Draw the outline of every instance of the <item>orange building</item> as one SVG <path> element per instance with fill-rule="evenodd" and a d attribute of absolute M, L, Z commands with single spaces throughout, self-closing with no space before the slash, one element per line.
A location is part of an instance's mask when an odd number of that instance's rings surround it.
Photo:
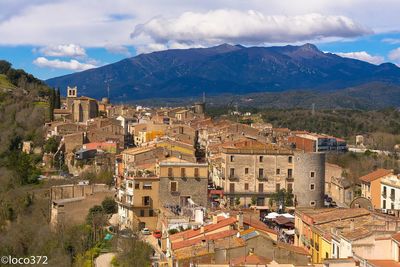
<path fill-rule="evenodd" d="M 361 182 L 361 190 L 362 196 L 370 200 L 371 200 L 374 209 L 378 209 L 382 208 L 381 205 L 381 180 L 385 177 L 393 174 L 393 170 L 382 169 L 378 169 L 374 171 L 363 176 L 359 178 Z"/>

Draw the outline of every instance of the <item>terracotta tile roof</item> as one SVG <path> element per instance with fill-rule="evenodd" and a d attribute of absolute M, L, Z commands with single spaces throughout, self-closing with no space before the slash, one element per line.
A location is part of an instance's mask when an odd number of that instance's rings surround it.
<path fill-rule="evenodd" d="M 231 217 L 220 221 L 216 224 L 211 224 L 204 226 L 204 233 L 211 232 L 220 228 L 230 225 L 235 224 L 237 220 L 233 217 Z M 202 234 L 201 229 L 191 229 L 193 230 L 189 230 L 171 235 L 170 238 L 171 242 L 175 242 L 173 241 L 181 238 L 185 239 L 189 239 L 197 236 Z"/>
<path fill-rule="evenodd" d="M 314 209 L 309 208 L 305 209 L 296 209 L 296 216 L 300 215 L 301 216 L 305 215 L 313 220 L 313 224 L 322 224 L 342 220 L 359 217 L 370 215 L 372 213 L 368 210 L 363 208 L 349 208 L 351 209 L 343 208 L 328 208 Z"/>
<path fill-rule="evenodd" d="M 400 263 L 393 260 L 368 260 L 366 261 L 372 265 L 372 266 L 377 267 L 400 267 Z"/>
<path fill-rule="evenodd" d="M 296 246 L 289 244 L 277 241 L 277 247 L 279 248 L 283 248 L 285 250 L 293 252 L 297 254 L 308 255 L 310 255 L 310 252 L 309 252 L 303 247 Z"/>
<path fill-rule="evenodd" d="M 247 216 L 243 216 L 243 223 L 252 227 L 260 231 L 269 233 L 277 235 L 277 233 L 276 231 L 269 228 L 262 222 L 257 219 L 259 218 L 253 218 L 251 219 Z"/>
<path fill-rule="evenodd" d="M 399 243 L 400 243 L 400 232 L 395 233 L 397 234 L 392 235 L 392 239 Z"/>
<path fill-rule="evenodd" d="M 216 240 L 224 238 L 231 236 L 236 235 L 237 231 L 235 230 L 229 230 L 225 231 L 200 237 L 194 239 L 186 240 L 185 240 L 178 242 L 172 243 L 172 249 L 175 250 L 190 246 L 203 242 L 203 240 L 207 240 L 205 241 L 212 240 Z"/>
<path fill-rule="evenodd" d="M 242 266 L 246 265 L 246 266 L 250 264 L 251 265 L 259 265 L 257 264 L 264 265 L 269 263 L 273 260 L 260 256 L 256 255 L 252 254 L 254 255 L 250 255 L 242 256 L 238 257 L 231 260 L 231 265 L 234 266 Z"/>
<path fill-rule="evenodd" d="M 374 171 L 363 176 L 359 178 L 360 180 L 366 182 L 370 182 L 378 179 L 384 176 L 388 175 L 392 173 L 392 170 L 382 169 L 378 169 Z"/>

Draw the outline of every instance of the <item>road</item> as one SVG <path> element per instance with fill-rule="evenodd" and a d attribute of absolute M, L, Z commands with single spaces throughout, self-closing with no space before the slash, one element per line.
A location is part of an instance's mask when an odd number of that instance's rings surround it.
<path fill-rule="evenodd" d="M 115 255 L 115 253 L 106 253 L 99 255 L 95 260 L 95 267 L 112 267 L 111 262 L 111 261 Z"/>

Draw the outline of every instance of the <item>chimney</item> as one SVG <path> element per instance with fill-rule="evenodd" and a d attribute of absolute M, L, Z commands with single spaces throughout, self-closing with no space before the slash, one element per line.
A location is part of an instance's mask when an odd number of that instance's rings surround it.
<path fill-rule="evenodd" d="M 351 219 L 350 222 L 350 231 L 354 231 L 355 227 L 354 223 L 354 219 Z"/>
<path fill-rule="evenodd" d="M 212 222 L 213 224 L 217 224 L 218 222 L 218 216 L 217 215 L 213 215 L 212 218 Z"/>
<path fill-rule="evenodd" d="M 238 216 L 237 214 L 238 228 L 239 230 L 243 230 L 244 229 L 243 224 L 243 212 L 241 211 L 240 210 Z"/>

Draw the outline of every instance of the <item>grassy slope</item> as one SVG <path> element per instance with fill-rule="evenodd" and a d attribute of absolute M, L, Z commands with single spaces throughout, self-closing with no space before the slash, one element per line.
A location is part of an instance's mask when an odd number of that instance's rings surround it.
<path fill-rule="evenodd" d="M 15 88 L 15 86 L 9 82 L 9 81 L 6 76 L 7 75 L 1 74 L 0 75 L 0 88 L 11 89 Z"/>

